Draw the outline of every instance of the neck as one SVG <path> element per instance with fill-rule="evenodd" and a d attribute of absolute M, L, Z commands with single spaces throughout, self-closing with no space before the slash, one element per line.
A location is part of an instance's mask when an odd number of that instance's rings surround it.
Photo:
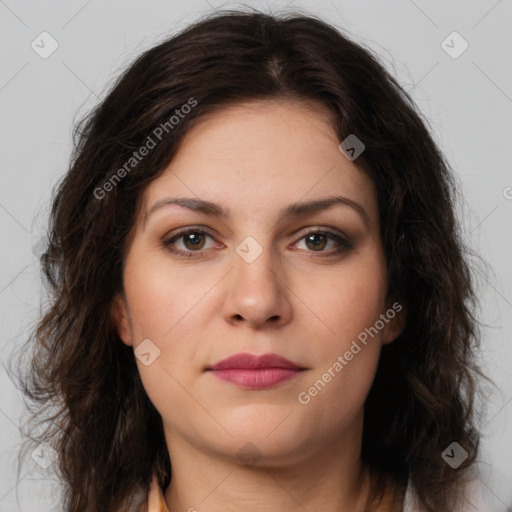
<path fill-rule="evenodd" d="M 165 492 L 165 501 L 170 512 L 234 512 L 242 509 L 253 510 L 301 512 L 321 510 L 325 512 L 363 512 L 370 489 L 369 477 L 362 469 L 360 460 L 361 438 L 359 424 L 346 435 L 326 443 L 323 449 L 309 453 L 307 445 L 296 451 L 301 454 L 293 459 L 272 458 L 264 456 L 253 465 L 245 465 L 236 457 L 228 457 L 223 454 L 208 453 L 188 443 L 171 431 L 166 431 L 166 438 L 172 463 L 172 480 Z M 395 510 L 384 504 L 378 511 Z"/>

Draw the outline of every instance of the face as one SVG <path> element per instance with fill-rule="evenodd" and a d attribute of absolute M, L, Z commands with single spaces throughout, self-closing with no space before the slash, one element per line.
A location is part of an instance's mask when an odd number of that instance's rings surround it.
<path fill-rule="evenodd" d="M 145 189 L 124 266 L 124 296 L 115 302 L 115 318 L 122 341 L 136 350 L 139 373 L 148 396 L 161 415 L 170 452 L 185 444 L 216 456 L 240 457 L 244 446 L 269 463 L 280 465 L 324 450 L 352 432 L 360 433 L 363 407 L 376 370 L 382 344 L 392 341 L 400 331 L 398 308 L 387 302 L 386 262 L 380 235 L 376 193 L 372 181 L 338 149 L 339 142 L 330 126 L 325 108 L 318 103 L 265 101 L 232 106 L 205 118 L 190 131 L 169 167 Z M 223 367 L 215 364 L 240 353 L 250 356 Z M 265 367 L 248 369 L 263 353 L 275 355 L 258 361 Z M 286 364 L 274 356 L 280 356 L 295 365 Z"/>

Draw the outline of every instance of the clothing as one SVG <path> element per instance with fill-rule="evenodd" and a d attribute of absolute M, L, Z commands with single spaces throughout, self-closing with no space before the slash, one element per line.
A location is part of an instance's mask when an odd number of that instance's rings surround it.
<path fill-rule="evenodd" d="M 161 488 L 158 484 L 157 478 L 155 472 L 152 476 L 152 479 L 149 492 L 148 493 L 148 500 L 147 504 L 148 512 L 169 512 L 164 499 L 163 492 Z"/>
<path fill-rule="evenodd" d="M 164 498 L 163 492 L 158 483 L 156 474 L 153 474 L 149 491 L 147 497 L 147 502 L 140 510 L 140 512 L 170 512 L 167 507 Z M 415 493 L 409 480 L 407 487 L 404 500 L 403 512 L 422 512 L 417 506 Z"/>
<path fill-rule="evenodd" d="M 403 512 L 422 512 L 422 509 L 419 508 L 417 501 L 416 493 L 415 493 L 411 482 L 409 479 L 407 486 L 404 499 Z"/>

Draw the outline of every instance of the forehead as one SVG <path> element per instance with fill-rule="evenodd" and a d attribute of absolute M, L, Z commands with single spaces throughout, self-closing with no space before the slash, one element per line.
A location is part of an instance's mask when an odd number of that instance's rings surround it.
<path fill-rule="evenodd" d="M 365 205 L 370 217 L 377 214 L 374 186 L 369 177 L 338 151 L 339 141 L 331 123 L 331 113 L 322 103 L 314 101 L 265 100 L 233 105 L 204 116 L 185 136 L 176 155 L 166 170 L 147 187 L 143 196 L 143 211 L 169 194 L 201 198 L 225 205 L 237 213 L 259 214 L 275 205 L 319 198 L 328 195 L 341 194 Z"/>

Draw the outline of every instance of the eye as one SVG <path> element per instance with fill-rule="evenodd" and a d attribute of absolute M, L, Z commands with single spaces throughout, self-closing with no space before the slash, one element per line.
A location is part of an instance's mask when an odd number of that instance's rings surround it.
<path fill-rule="evenodd" d="M 205 250 L 205 238 L 209 237 L 213 239 L 212 235 L 201 229 L 188 229 L 177 234 L 163 241 L 163 245 L 170 251 L 180 256 L 189 258 L 196 257 L 193 253 Z M 176 241 L 180 241 L 181 239 L 185 249 L 177 248 L 175 247 Z"/>
<path fill-rule="evenodd" d="M 202 252 L 210 248 L 205 246 L 205 241 L 208 236 L 213 240 L 213 236 L 205 230 L 197 228 L 190 228 L 176 234 L 162 242 L 166 249 L 180 257 L 189 258 L 194 258 L 201 257 Z M 353 247 L 349 240 L 339 234 L 330 231 L 318 229 L 310 232 L 300 238 L 296 245 L 304 239 L 306 246 L 306 251 L 311 252 L 320 253 L 319 256 L 332 256 L 347 251 Z M 330 241 L 335 246 L 329 250 L 324 250 Z M 181 242 L 183 248 L 177 247 L 180 244 L 176 242 Z"/>
<path fill-rule="evenodd" d="M 352 248 L 352 244 L 344 237 L 334 232 L 317 229 L 319 230 L 312 231 L 308 233 L 299 240 L 298 244 L 303 240 L 306 247 L 311 252 L 316 252 L 321 253 L 321 256 L 327 256 L 340 253 Z M 324 250 L 329 243 L 330 242 L 334 243 L 334 247 L 329 250 Z"/>

